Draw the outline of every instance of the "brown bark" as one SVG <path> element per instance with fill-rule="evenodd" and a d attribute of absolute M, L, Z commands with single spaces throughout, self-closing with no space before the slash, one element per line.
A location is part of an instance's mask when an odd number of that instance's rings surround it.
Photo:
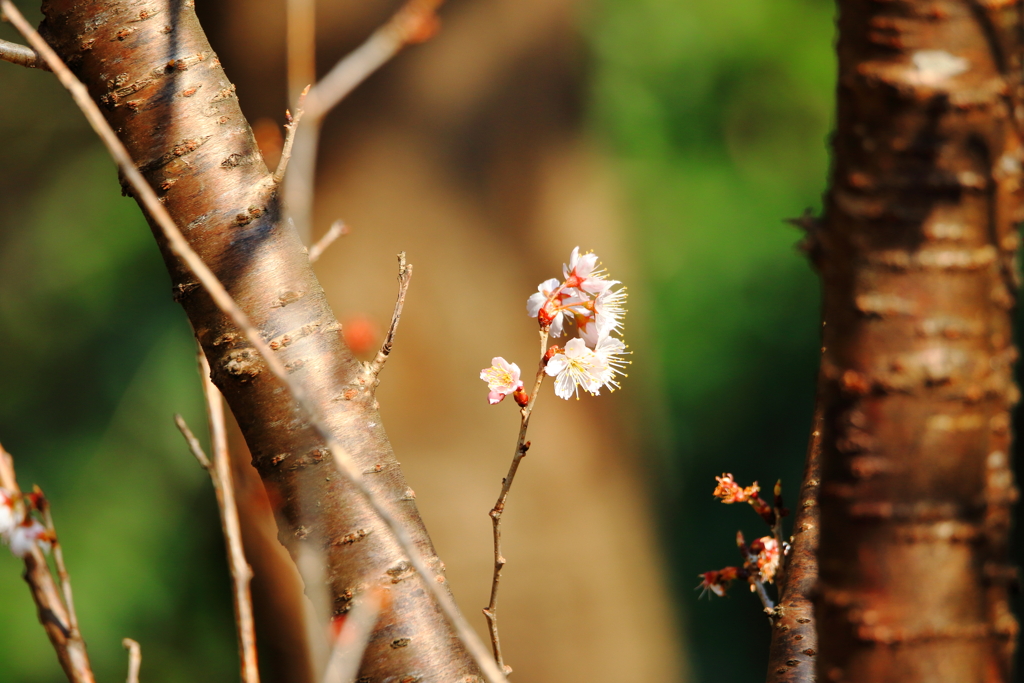
<path fill-rule="evenodd" d="M 368 486 L 412 535 L 419 550 L 431 560 L 436 575 L 424 579 L 444 582 L 443 572 L 382 427 L 374 396 L 375 379 L 348 351 L 295 231 L 281 221 L 277 188 L 258 151 L 230 84 L 196 19 L 193 0 L 155 0 L 147 3 L 54 0 L 43 2 L 45 35 L 105 108 L 108 119 L 194 249 L 215 272 L 319 410 L 320 416 L 366 476 Z M 241 334 L 161 243 L 177 298 L 185 308 L 211 366 L 212 376 L 236 417 L 277 510 L 281 539 L 295 558 L 301 553 L 322 558 L 319 575 L 305 578 L 326 584 L 331 604 L 324 607 L 324 619 L 346 612 L 351 599 L 369 584 L 385 585 L 393 596 L 366 653 L 361 676 L 367 680 L 449 681 L 474 679 L 476 669 L 383 524 L 349 485 L 342 481 L 323 443 L 281 383 L 275 379 Z"/>
<path fill-rule="evenodd" d="M 960 683 L 1008 680 L 1018 626 L 1007 604 L 1007 545 L 1011 503 L 1016 495 L 1010 468 L 1010 409 L 1020 396 L 1012 378 L 1011 312 L 1015 294 L 1016 221 L 1020 220 L 1020 4 L 1007 2 L 848 0 L 840 3 L 838 115 L 833 170 L 823 224 L 812 236 L 824 288 L 823 408 L 820 575 L 817 608 L 820 645 L 818 672 L 822 681 L 956 681 Z"/>
<path fill-rule="evenodd" d="M 818 575 L 817 553 L 820 533 L 820 517 L 818 499 L 820 484 L 820 459 L 822 422 L 820 410 L 816 410 L 809 441 L 804 475 L 793 525 L 792 546 L 787 557 L 784 576 L 779 587 L 780 595 L 773 626 L 768 666 L 767 683 L 812 683 L 815 679 L 815 669 L 818 641 L 812 597 Z"/>

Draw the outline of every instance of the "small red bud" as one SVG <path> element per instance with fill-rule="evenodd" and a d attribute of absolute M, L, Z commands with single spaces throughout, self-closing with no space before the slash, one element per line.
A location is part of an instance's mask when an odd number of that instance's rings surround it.
<path fill-rule="evenodd" d="M 517 404 L 522 407 L 526 407 L 529 402 L 529 395 L 525 393 L 522 389 L 518 389 L 513 393 L 513 397 Z"/>
<path fill-rule="evenodd" d="M 545 364 L 555 355 L 562 352 L 562 350 L 558 345 L 553 345 L 547 349 L 543 358 Z"/>

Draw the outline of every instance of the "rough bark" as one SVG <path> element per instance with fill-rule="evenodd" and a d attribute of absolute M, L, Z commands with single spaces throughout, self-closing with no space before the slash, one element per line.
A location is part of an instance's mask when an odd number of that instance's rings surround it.
<path fill-rule="evenodd" d="M 435 554 L 382 426 L 374 396 L 375 380 L 344 346 L 340 328 L 311 269 L 304 248 L 294 230 L 281 220 L 277 190 L 259 152 L 231 85 L 195 17 L 193 0 L 97 1 L 50 0 L 43 3 L 43 33 L 105 108 L 107 117 L 193 247 L 211 267 L 316 404 L 323 419 L 365 474 L 374 492 L 409 529 L 422 553 L 433 561 L 437 581 L 444 582 L 443 566 Z M 322 558 L 320 569 L 305 579 L 325 583 L 331 603 L 323 618 L 344 614 L 352 599 L 368 584 L 386 585 L 392 593 L 391 609 L 384 613 L 364 658 L 361 681 L 473 681 L 477 671 L 384 526 L 337 473 L 329 453 L 292 400 L 240 334 L 161 243 L 177 300 L 184 306 L 212 368 L 212 376 L 235 415 L 277 511 L 281 540 L 293 554 Z"/>
<path fill-rule="evenodd" d="M 818 499 L 820 484 L 820 457 L 822 420 L 820 410 L 816 410 L 809 442 L 805 468 L 793 529 L 792 544 L 788 557 L 772 632 L 766 683 L 814 683 L 818 638 L 812 598 L 818 575 L 817 553 L 820 533 L 820 517 Z"/>
<path fill-rule="evenodd" d="M 1013 573 L 1006 563 L 1010 507 L 1016 496 L 1010 466 L 1010 409 L 1020 396 L 1011 376 L 1017 353 L 1012 343 L 1011 312 L 1015 302 L 1017 236 L 1014 223 L 1020 220 L 1020 4 L 1003 1 L 840 1 L 838 114 L 831 183 L 822 226 L 812 237 L 824 288 L 824 427 L 822 455 L 820 579 L 817 604 L 820 650 L 818 673 L 821 681 L 955 681 L 959 683 L 1008 681 L 1018 627 L 1006 599 Z"/>

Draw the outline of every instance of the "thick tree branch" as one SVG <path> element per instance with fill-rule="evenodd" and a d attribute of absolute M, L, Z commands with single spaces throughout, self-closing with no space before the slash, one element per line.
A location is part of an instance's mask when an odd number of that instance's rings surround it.
<path fill-rule="evenodd" d="M 214 380 L 234 410 L 265 484 L 275 493 L 283 539 L 296 557 L 302 544 L 314 543 L 322 550 L 334 611 L 343 611 L 368 572 L 399 593 L 379 627 L 409 631 L 410 647 L 392 648 L 379 639 L 372 640 L 363 675 L 386 677 L 414 671 L 438 681 L 477 673 L 474 658 L 490 682 L 504 679 L 453 603 L 435 555 L 380 424 L 372 392 L 361 367 L 341 341 L 340 327 L 331 313 L 296 234 L 280 222 L 275 189 L 228 83 L 196 20 L 192 3 L 159 2 L 141 12 L 130 2 L 102 3 L 104 23 L 94 22 L 100 10 L 92 1 L 49 0 L 44 6 L 44 28 L 94 90 L 92 96 L 106 105 L 106 114 L 122 133 L 128 149 L 120 148 L 82 88 L 66 70 L 60 76 L 113 151 L 125 177 L 148 214 L 177 290 L 210 362 Z M 159 202 L 131 163 L 132 155 L 160 192 Z M 19 28 L 45 57 L 49 48 L 24 24 Z M 105 59 L 116 57 L 121 75 L 111 82 Z M 234 295 L 221 285 L 205 263 L 213 264 Z M 186 225 L 187 239 L 174 225 Z M 454 638 L 464 641 L 471 659 Z M 234 303 L 242 300 L 249 314 Z M 329 476 L 336 467 L 342 478 Z"/>

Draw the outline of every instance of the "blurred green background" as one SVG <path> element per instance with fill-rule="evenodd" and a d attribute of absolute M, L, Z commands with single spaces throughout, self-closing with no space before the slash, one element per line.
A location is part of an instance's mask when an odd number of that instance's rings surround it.
<path fill-rule="evenodd" d="M 724 508 L 712 499 L 714 476 L 730 470 L 744 484 L 756 479 L 768 488 L 779 477 L 791 493 L 798 485 L 810 419 L 818 340 L 818 284 L 807 262 L 794 246 L 800 236 L 782 220 L 818 206 L 825 185 L 834 82 L 833 4 L 825 0 L 597 0 L 582 11 L 579 25 L 589 47 L 589 127 L 611 157 L 626 191 L 632 232 L 653 300 L 648 305 L 661 361 L 658 379 L 665 407 L 650 466 L 670 574 L 682 620 L 691 680 L 724 683 L 763 679 L 769 631 L 755 597 L 735 588 L 729 598 L 697 601 L 697 573 L 735 563 L 734 532 L 762 535 L 761 522 L 744 506 Z M 179 442 L 170 414 L 181 411 L 195 428 L 203 425 L 188 322 L 172 300 L 163 266 L 135 203 L 121 197 L 115 170 L 64 93 L 48 75 L 0 63 L 0 294 L 0 440 L 16 456 L 22 485 L 38 482 L 52 498 L 97 672 L 106 681 L 124 676 L 123 636 L 143 642 L 146 681 L 233 680 L 236 653 L 217 514 L 208 481 Z M 62 680 L 12 556 L 0 553 L 0 681 L 50 683 Z M 34 20 L 40 16 L 30 2 L 18 3 Z M 11 27 L 1 25 L 0 38 L 15 39 Z"/>

